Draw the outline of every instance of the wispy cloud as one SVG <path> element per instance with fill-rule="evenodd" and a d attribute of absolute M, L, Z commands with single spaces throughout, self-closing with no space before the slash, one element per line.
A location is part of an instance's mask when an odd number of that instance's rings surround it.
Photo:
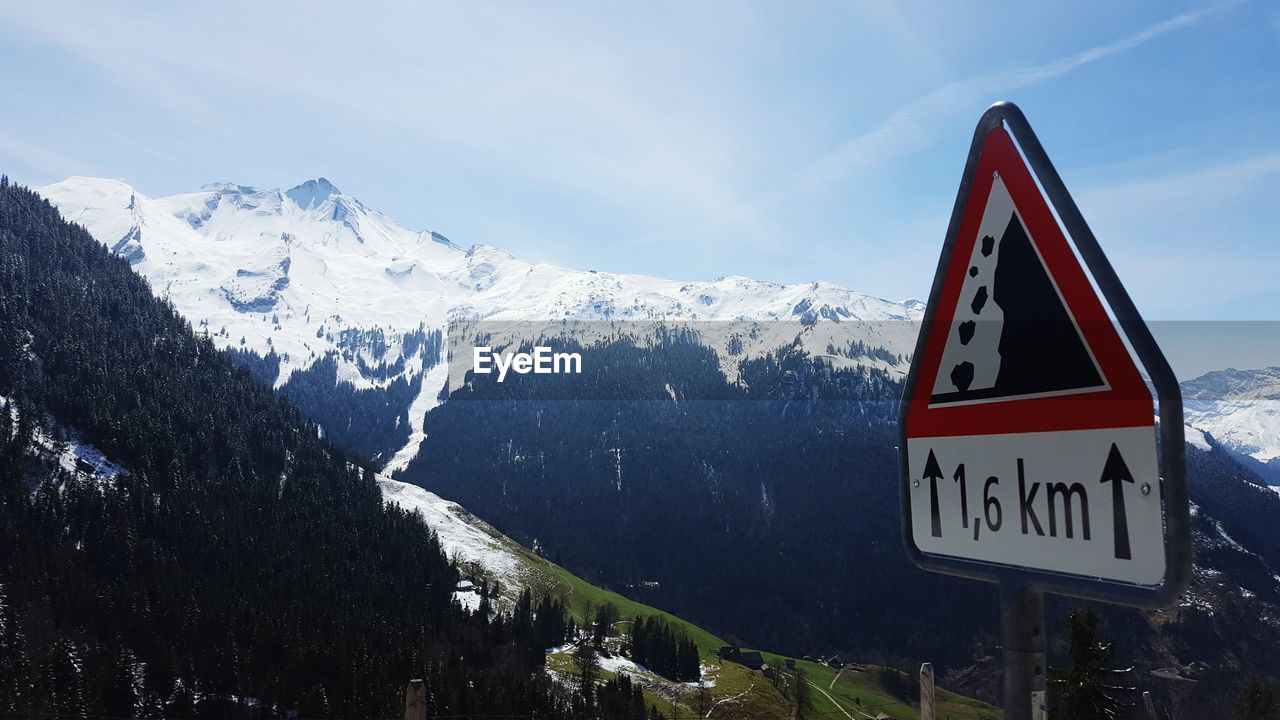
<path fill-rule="evenodd" d="M 444 151 L 470 154 L 473 163 L 628 211 L 693 216 L 745 212 L 737 184 L 736 160 L 742 156 L 737 127 L 701 98 L 663 47 L 586 17 L 558 14 L 552 9 L 475 3 L 397 8 L 373 6 L 340 22 L 306 4 L 280 3 L 239 11 L 218 6 L 187 5 L 163 13 L 122 12 L 116 7 L 48 3 L 16 5 L 11 18 L 32 34 L 88 62 L 108 79 L 201 131 L 212 144 L 236 143 L 242 133 L 258 133 L 270 110 L 289 105 L 298 123 L 313 113 L 360 129 L 369 138 L 394 135 L 419 154 Z M 261 107 L 262 116 L 245 116 L 245 105 Z"/>
<path fill-rule="evenodd" d="M 1171 216 L 1199 214 L 1219 210 L 1225 205 L 1246 201 L 1258 188 L 1276 188 L 1280 175 L 1280 152 L 1263 152 L 1245 158 L 1096 186 L 1076 195 L 1082 208 L 1109 221 L 1131 218 L 1139 222 L 1149 222 L 1153 218 L 1165 219 Z"/>
<path fill-rule="evenodd" d="M 1240 4 L 1244 0 L 1233 0 L 1178 14 L 1116 41 L 1101 45 L 1046 63 L 990 73 L 948 83 L 892 111 L 873 129 L 846 140 L 801 170 L 787 189 L 786 194 L 800 193 L 816 190 L 854 174 L 880 167 L 887 161 L 921 149 L 935 136 L 935 128 L 954 116 L 969 113 L 1011 91 L 1061 77 L 1079 68 L 1133 49 L 1168 33 L 1191 26 L 1210 15 Z"/>
<path fill-rule="evenodd" d="M 1093 185 L 1075 193 L 1078 204 L 1148 318 L 1178 319 L 1199 318 L 1275 318 L 1274 291 L 1280 264 L 1273 251 L 1277 237 L 1274 222 L 1253 209 L 1275 207 L 1280 201 L 1280 152 L 1269 149 L 1233 159 Z"/>
<path fill-rule="evenodd" d="M 1161 36 L 1193 25 L 1211 15 L 1241 4 L 1248 0 L 1228 0 L 1170 17 L 1120 39 L 1041 64 L 1008 69 L 950 82 L 891 111 L 872 129 L 845 140 L 783 180 L 781 184 L 752 203 L 738 203 L 728 208 L 728 213 L 704 216 L 678 232 L 641 240 L 658 244 L 673 235 L 688 238 L 710 236 L 727 228 L 746 229 L 768 225 L 767 219 L 801 196 L 816 192 L 846 179 L 881 169 L 891 161 L 926 149 L 936 136 L 939 128 L 952 124 L 956 118 L 971 115 L 1006 93 L 1064 76 L 1082 67 L 1133 49 Z"/>
<path fill-rule="evenodd" d="M 61 153 L 28 141 L 19 140 L 16 135 L 0 127 L 0 166 L 7 172 L 24 171 L 32 176 L 40 177 L 55 176 L 65 176 L 85 171 L 84 167 Z"/>

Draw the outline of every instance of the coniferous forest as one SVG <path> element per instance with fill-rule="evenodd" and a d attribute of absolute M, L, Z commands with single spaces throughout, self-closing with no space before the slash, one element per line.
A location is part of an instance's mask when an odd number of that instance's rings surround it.
<path fill-rule="evenodd" d="M 562 607 L 526 596 L 512 615 L 467 612 L 452 597 L 459 574 L 421 519 L 384 505 L 371 472 L 330 445 L 287 403 L 214 348 L 128 267 L 79 227 L 64 222 L 47 201 L 0 179 L 0 438 L 0 717 L 392 717 L 401 712 L 406 680 L 424 677 L 433 713 L 454 716 L 538 713 L 540 717 L 646 717 L 639 689 L 618 680 L 586 695 L 554 684 L 541 670 L 546 644 L 566 633 Z M 125 469 L 111 480 L 91 480 L 34 451 L 68 427 Z"/>
<path fill-rule="evenodd" d="M 650 344 L 626 339 L 588 348 L 550 338 L 546 345 L 583 354 L 583 375 L 511 376 L 503 384 L 480 378 L 451 391 L 448 401 L 427 415 L 424 451 L 398 477 L 459 501 L 516 540 L 539 543 L 548 557 L 592 581 L 617 589 L 743 643 L 796 656 L 841 653 L 892 664 L 927 655 L 933 662 L 960 665 L 972 657 L 976 643 L 993 639 L 984 609 L 995 605 L 992 588 L 915 570 L 900 547 L 895 418 L 901 385 L 883 373 L 864 369 L 833 370 L 792 349 L 741 362 L 741 384 L 728 383 L 714 351 L 677 332 Z M 951 600 L 940 607 L 930 599 L 944 596 Z"/>
<path fill-rule="evenodd" d="M 966 668 L 993 652 L 998 639 L 995 587 L 917 570 L 902 549 L 899 514 L 896 416 L 901 384 L 882 373 L 861 368 L 835 369 L 791 348 L 739 363 L 740 384 L 727 381 L 714 351 L 676 333 L 649 343 L 627 339 L 584 347 L 552 337 L 538 343 L 583 354 L 583 375 L 509 376 L 505 383 L 473 376 L 427 416 L 424 450 L 399 477 L 459 501 L 516 540 L 537 542 L 546 556 L 587 578 L 678 615 L 729 639 L 795 656 L 840 654 L 907 670 L 926 657 L 944 672 Z M 1119 639 L 1119 658 L 1169 658 L 1228 666 L 1277 667 L 1280 636 L 1255 622 L 1257 601 L 1280 601 L 1269 565 L 1280 557 L 1280 528 L 1265 519 L 1280 511 L 1280 499 L 1245 480 L 1248 473 L 1222 451 L 1188 450 L 1188 478 L 1192 500 L 1216 517 L 1240 518 L 1223 527 L 1250 550 L 1243 555 L 1209 544 L 1197 545 L 1198 558 L 1226 570 L 1249 594 L 1207 610 L 1189 603 L 1158 628 L 1136 610 L 1097 605 Z M 1061 617 L 1079 602 L 1054 597 L 1049 604 L 1051 619 Z M 1217 538 L 1212 521 L 1197 517 L 1197 532 Z"/>

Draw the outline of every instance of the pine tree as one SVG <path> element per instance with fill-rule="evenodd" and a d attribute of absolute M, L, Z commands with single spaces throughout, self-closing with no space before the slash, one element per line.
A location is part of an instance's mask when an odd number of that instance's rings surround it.
<path fill-rule="evenodd" d="M 610 636 L 613 626 L 619 618 L 619 613 L 616 607 L 611 603 L 605 603 L 597 608 L 594 620 L 592 642 L 595 647 L 602 647 L 606 638 Z"/>
<path fill-rule="evenodd" d="M 579 691 L 590 705 L 594 699 L 596 674 L 599 664 L 594 648 L 588 643 L 583 642 L 579 644 L 572 655 L 572 659 L 579 672 Z"/>
<path fill-rule="evenodd" d="M 1259 678 L 1251 677 L 1243 685 L 1239 692 L 1238 707 L 1240 720 L 1274 720 L 1278 714 L 1277 699 L 1274 687 Z"/>
<path fill-rule="evenodd" d="M 1125 684 L 1133 668 L 1118 670 L 1110 667 L 1114 652 L 1113 645 L 1100 639 L 1099 616 L 1091 609 L 1070 612 L 1065 624 L 1068 647 L 1069 665 L 1055 672 L 1052 683 L 1057 692 L 1057 707 L 1052 709 L 1051 715 L 1062 720 L 1090 720 L 1100 718 L 1113 720 L 1136 704 L 1129 697 L 1136 693 L 1136 688 Z"/>
<path fill-rule="evenodd" d="M 85 718 L 89 715 L 80 653 L 72 642 L 64 638 L 54 644 L 40 673 L 40 693 L 48 712 L 59 717 L 74 718 Z"/>
<path fill-rule="evenodd" d="M 138 679 L 136 656 L 127 648 L 117 646 L 107 667 L 107 674 L 104 679 L 98 706 L 102 708 L 102 714 L 115 718 L 138 718 L 141 707 L 140 689 Z"/>
<path fill-rule="evenodd" d="M 32 701 L 30 684 L 31 680 L 23 633 L 6 597 L 4 585 L 0 584 L 0 713 L 16 713 L 27 708 Z M 6 408 L 0 408 L 0 413 L 6 412 Z"/>
<path fill-rule="evenodd" d="M 797 668 L 793 674 L 793 694 L 795 705 L 795 712 L 794 717 L 798 720 L 802 720 L 806 715 L 806 706 L 808 706 L 810 689 L 808 684 L 807 673 L 802 669 Z"/>

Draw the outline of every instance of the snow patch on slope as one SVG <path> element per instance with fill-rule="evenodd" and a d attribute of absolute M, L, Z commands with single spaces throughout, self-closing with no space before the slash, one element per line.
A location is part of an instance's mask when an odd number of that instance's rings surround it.
<path fill-rule="evenodd" d="M 396 505 L 406 510 L 418 512 L 428 526 L 437 533 L 446 556 L 484 569 L 510 589 L 521 586 L 525 577 L 525 564 L 521 559 L 519 546 L 454 502 L 448 501 L 420 487 L 379 476 L 378 481 L 385 501 Z"/>
<path fill-rule="evenodd" d="M 1203 451 L 1210 451 L 1212 448 L 1208 438 L 1204 432 L 1188 424 L 1184 428 L 1184 437 L 1187 445 Z"/>
<path fill-rule="evenodd" d="M 460 590 L 453 593 L 454 598 L 463 608 L 472 613 L 478 612 L 481 604 L 481 597 L 477 592 L 470 590 Z"/>
<path fill-rule="evenodd" d="M 97 448 L 83 439 L 82 435 L 74 429 L 53 424 L 44 417 L 34 423 L 32 429 L 32 440 L 34 452 L 53 461 L 66 473 L 90 478 L 100 483 L 111 484 L 124 469 L 122 465 L 110 460 Z M 15 431 L 20 417 L 20 412 L 15 401 L 0 394 L 0 407 L 7 406 Z M 3 438 L 7 441 L 12 438 Z"/>
<path fill-rule="evenodd" d="M 439 361 L 425 373 L 422 385 L 423 389 L 412 401 L 408 413 L 410 428 L 410 437 L 404 446 L 398 450 L 384 468 L 385 473 L 392 474 L 406 468 L 417 455 L 420 445 L 426 438 L 424 427 L 426 414 L 440 403 L 439 388 L 443 387 L 449 372 L 446 355 L 448 347 L 442 346 Z"/>

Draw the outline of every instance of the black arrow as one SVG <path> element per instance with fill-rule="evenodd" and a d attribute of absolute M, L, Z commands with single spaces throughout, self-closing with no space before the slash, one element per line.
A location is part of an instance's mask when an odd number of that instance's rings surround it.
<path fill-rule="evenodd" d="M 926 462 L 923 475 L 930 480 L 932 536 L 937 537 L 942 537 L 937 482 L 944 477 L 933 451 L 930 449 Z"/>
<path fill-rule="evenodd" d="M 1101 483 L 1112 482 L 1115 553 L 1117 559 L 1132 559 L 1124 500 L 1123 483 L 1134 483 L 1134 478 L 1122 457 L 1117 445 L 1113 442 L 1102 471 Z"/>

